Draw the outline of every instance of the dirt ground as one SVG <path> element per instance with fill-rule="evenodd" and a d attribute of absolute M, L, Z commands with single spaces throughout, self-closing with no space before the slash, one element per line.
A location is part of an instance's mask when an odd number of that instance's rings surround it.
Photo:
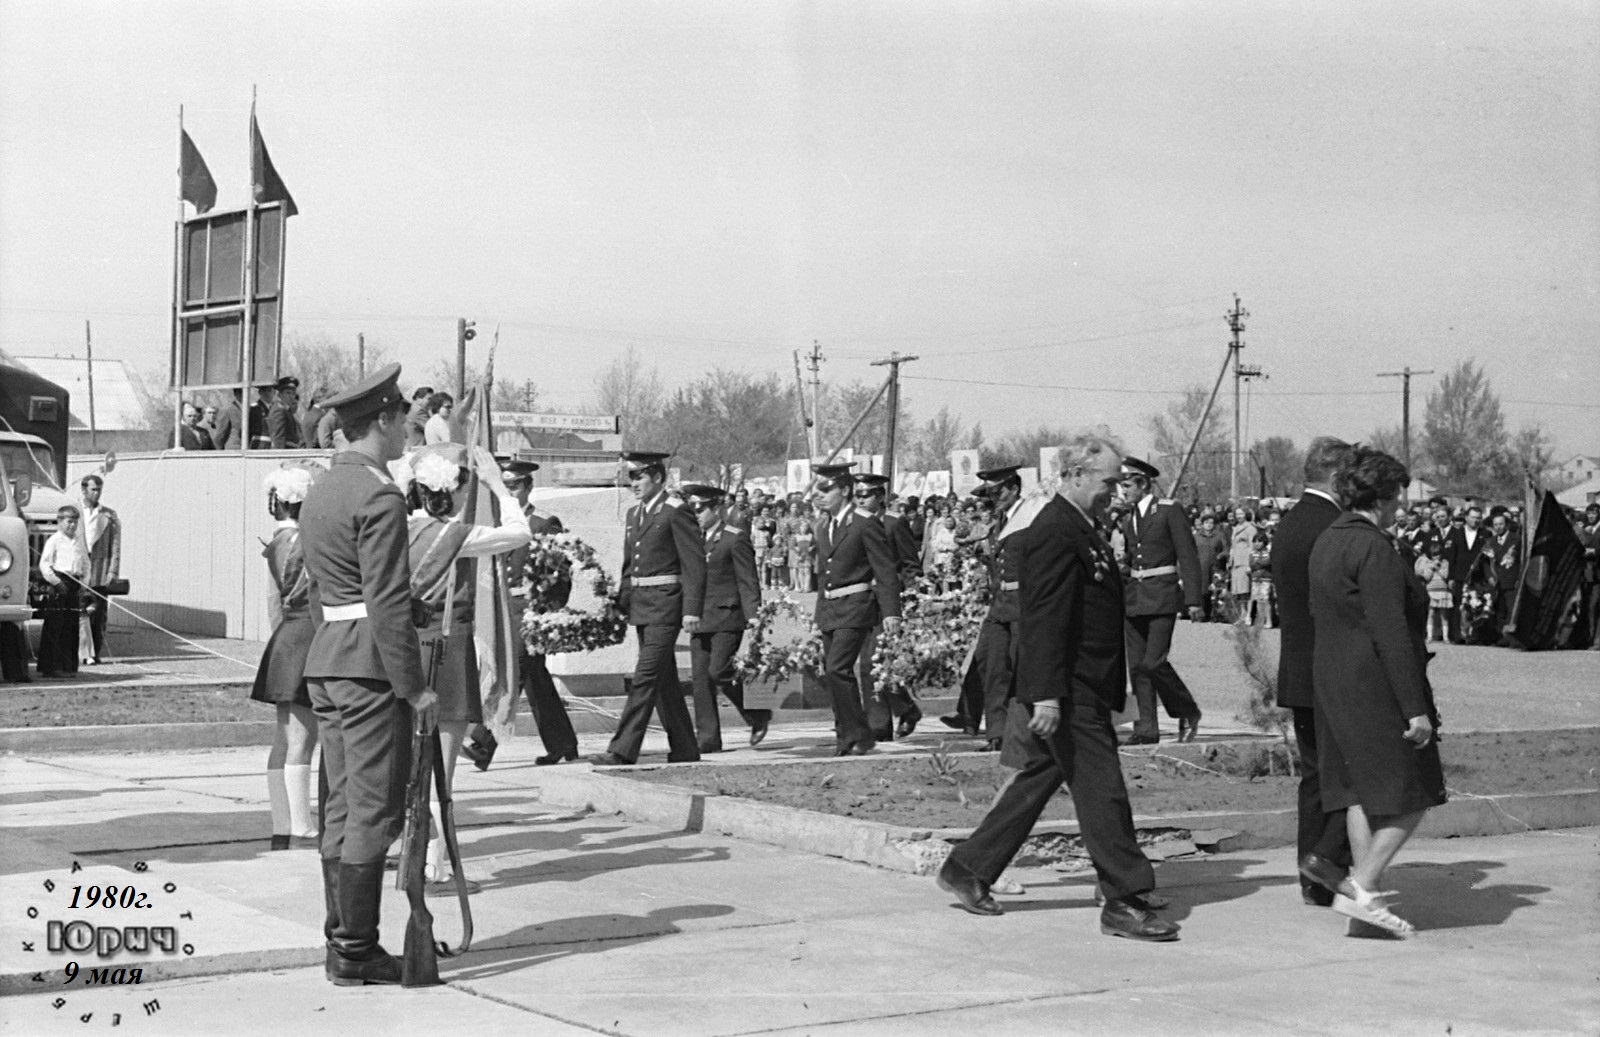
<path fill-rule="evenodd" d="M 787 764 L 693 765 L 627 772 L 626 777 L 908 827 L 957 828 L 973 826 L 982 817 L 1005 777 L 996 754 L 935 755 L 909 758 L 871 757 Z M 1600 727 L 1556 731 L 1476 733 L 1448 736 L 1441 742 L 1447 785 L 1453 795 L 1489 795 L 1600 787 Z M 1136 815 L 1163 815 L 1186 812 L 1259 811 L 1294 807 L 1297 779 L 1281 773 L 1250 778 L 1224 772 L 1255 769 L 1226 758 L 1206 759 L 1204 745 L 1124 750 L 1121 761 Z M 1043 820 L 1073 819 L 1073 803 L 1065 789 L 1047 805 Z"/>
<path fill-rule="evenodd" d="M 242 720 L 273 720 L 273 707 L 248 700 L 249 688 L 241 685 L 109 686 L 77 688 L 60 683 L 47 685 L 5 685 L 0 688 L 0 728 L 20 728 L 160 723 L 205 723 Z"/>

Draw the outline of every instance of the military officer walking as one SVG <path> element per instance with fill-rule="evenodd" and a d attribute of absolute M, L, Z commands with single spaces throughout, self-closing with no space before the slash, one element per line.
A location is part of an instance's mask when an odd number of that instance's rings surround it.
<path fill-rule="evenodd" d="M 436 722 L 437 696 L 426 684 L 412 612 L 405 499 L 390 477 L 385 464 L 400 457 L 404 443 L 404 402 L 397 387 L 400 365 L 392 363 L 327 404 L 338 411 L 350 445 L 314 483 L 301 509 L 301 535 L 316 629 L 307 654 L 305 674 L 317 719 L 328 783 L 321 851 L 326 910 L 327 977 L 337 985 L 400 982 L 401 966 L 379 943 L 380 902 L 386 850 L 402 831 L 412 727 L 431 732 Z"/>
<path fill-rule="evenodd" d="M 953 894 L 964 909 L 981 916 L 1002 914 L 989 891 L 1023 844 L 1047 802 L 1065 781 L 1076 805 L 1080 829 L 1106 901 L 1099 920 L 1102 933 L 1144 941 L 1175 940 L 1179 927 L 1158 917 L 1146 896 L 1156 885 L 1153 868 L 1138 846 L 1111 717 L 1126 700 L 1122 586 L 1111 549 L 1094 525 L 1118 481 L 1117 452 L 1108 442 L 1084 435 L 1061 449 L 1061 488 L 1027 527 L 1019 572 L 1019 628 L 1016 673 L 1017 700 L 1005 754 L 1019 758 L 1020 768 L 970 837 L 956 846 L 937 876 L 940 887 Z"/>
<path fill-rule="evenodd" d="M 874 738 L 881 741 L 910 737 L 922 717 L 921 710 L 909 694 L 903 691 L 877 690 L 872 662 L 881 628 L 880 624 L 870 631 L 860 651 L 857 670 L 863 703 Z M 900 518 L 886 514 L 887 476 L 879 474 L 860 474 L 856 478 L 853 494 L 857 510 L 872 516 L 883 528 L 902 594 L 921 571 L 920 554 L 909 541 L 910 534 Z"/>
<path fill-rule="evenodd" d="M 1127 643 L 1129 670 L 1139 714 L 1127 744 L 1156 744 L 1160 739 L 1156 702 L 1158 697 L 1169 716 L 1178 719 L 1178 742 L 1193 741 L 1202 713 L 1191 693 L 1167 659 L 1179 610 L 1186 607 L 1191 620 L 1200 621 L 1204 591 L 1195 541 L 1184 510 L 1171 500 L 1156 498 L 1153 482 L 1161 473 L 1151 464 L 1131 456 L 1122 461 L 1121 488 L 1129 508 L 1121 524 L 1127 552 L 1128 580 L 1126 587 Z"/>
<path fill-rule="evenodd" d="M 725 510 L 726 492 L 714 486 L 694 484 L 682 488 L 687 508 L 693 513 L 704 536 L 706 557 L 705 600 L 699 629 L 690 636 L 690 652 L 698 743 L 701 754 L 723 752 L 717 696 L 719 691 L 729 699 L 749 726 L 749 745 L 756 746 L 766 737 L 772 711 L 745 709 L 743 685 L 733 664 L 746 628 L 757 623 L 761 594 L 752 541 L 747 529 L 732 522 Z"/>
<path fill-rule="evenodd" d="M 1017 624 L 1020 617 L 1019 595 L 1024 537 L 1016 535 L 1027 527 L 1026 516 L 1022 516 L 1020 466 L 1008 465 L 980 472 L 994 506 L 995 519 L 990 535 L 992 599 L 980 632 L 977 650 L 982 678 L 982 712 L 986 751 L 1000 751 L 1010 702 L 1014 695 L 1014 668 L 1017 650 Z M 972 714 L 975 727 L 977 714 Z"/>
<path fill-rule="evenodd" d="M 703 535 L 690 514 L 667 499 L 664 453 L 631 452 L 623 455 L 629 465 L 628 478 L 638 503 L 627 513 L 619 605 L 637 631 L 638 651 L 636 667 L 626 704 L 607 752 L 589 758 L 598 765 L 631 765 L 637 761 L 652 709 L 658 713 L 669 740 L 669 762 L 692 762 L 700 759 L 694 731 L 678 677 L 675 648 L 679 630 L 698 631 L 703 610 L 706 560 Z"/>
<path fill-rule="evenodd" d="M 817 596 L 814 617 L 823 639 L 824 675 L 834 715 L 836 739 L 835 756 L 862 755 L 874 748 L 876 741 L 861 700 L 855 667 L 871 631 L 880 624 L 891 633 L 899 628 L 899 579 L 883 526 L 869 513 L 857 510 L 851 505 L 855 482 L 850 471 L 854 463 L 816 465 L 819 518 L 816 527 Z"/>

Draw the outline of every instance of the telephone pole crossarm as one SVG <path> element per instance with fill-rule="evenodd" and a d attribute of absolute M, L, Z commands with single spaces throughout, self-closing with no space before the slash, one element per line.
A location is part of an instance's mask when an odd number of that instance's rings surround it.
<path fill-rule="evenodd" d="M 895 461 L 897 428 L 899 405 L 899 373 L 901 364 L 917 360 L 917 356 L 913 355 L 903 356 L 895 352 L 887 358 L 871 362 L 871 366 L 890 366 L 888 404 L 887 441 L 884 458 L 884 474 L 889 480 L 887 491 L 890 495 L 894 492 L 896 467 Z"/>

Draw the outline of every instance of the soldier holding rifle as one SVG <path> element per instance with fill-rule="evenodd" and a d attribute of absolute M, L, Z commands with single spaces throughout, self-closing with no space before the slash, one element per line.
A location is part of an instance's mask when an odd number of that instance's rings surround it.
<path fill-rule="evenodd" d="M 400 982 L 401 964 L 379 944 L 380 903 L 386 850 L 401 831 L 413 726 L 430 733 L 437 720 L 437 696 L 426 684 L 412 613 L 405 500 L 385 467 L 404 451 L 406 404 L 397 386 L 401 366 L 390 364 L 327 404 L 338 413 L 350 448 L 333 456 L 331 469 L 316 480 L 301 510 L 301 531 L 316 626 L 304 670 L 318 721 L 328 782 L 321 853 L 326 906 L 327 976 L 336 986 Z"/>

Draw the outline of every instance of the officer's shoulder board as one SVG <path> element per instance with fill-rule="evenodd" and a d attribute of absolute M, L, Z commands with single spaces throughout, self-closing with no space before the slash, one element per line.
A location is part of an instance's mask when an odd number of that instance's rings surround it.
<path fill-rule="evenodd" d="M 872 512 L 858 508 L 854 508 L 854 513 L 859 516 L 865 518 L 870 518 L 874 517 Z"/>
<path fill-rule="evenodd" d="M 737 535 L 745 532 L 744 528 L 730 525 L 724 525 L 724 532 Z"/>
<path fill-rule="evenodd" d="M 682 506 L 682 502 L 676 501 L 670 497 L 663 501 L 663 507 L 678 508 Z"/>
<path fill-rule="evenodd" d="M 1176 506 L 1176 502 L 1171 499 L 1162 498 L 1157 500 L 1157 505 Z"/>
<path fill-rule="evenodd" d="M 364 471 L 368 473 L 383 486 L 391 486 L 395 485 L 394 481 L 387 472 L 383 472 L 368 465 L 360 465 L 359 467 Z"/>

